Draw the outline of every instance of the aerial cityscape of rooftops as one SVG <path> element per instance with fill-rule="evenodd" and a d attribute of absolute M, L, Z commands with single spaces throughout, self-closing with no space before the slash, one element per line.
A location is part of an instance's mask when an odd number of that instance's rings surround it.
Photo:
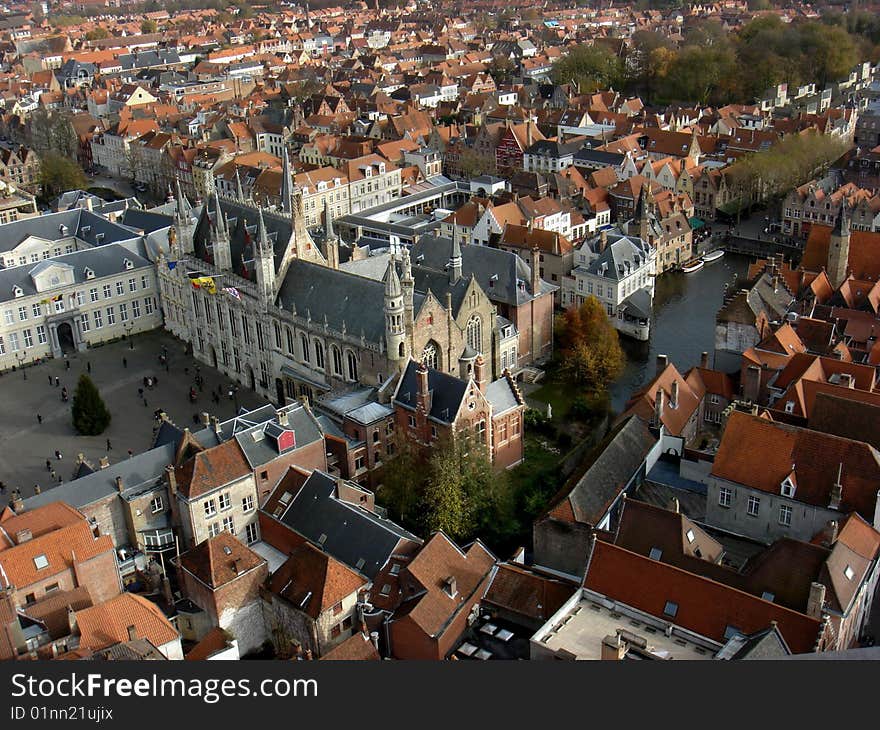
<path fill-rule="evenodd" d="M 880 272 L 880 1 L 843 4 L 764 0 L 512 3 L 508 0 L 248 4 L 242 0 L 50 0 L 41 3 L 8 1 L 0 14 L 0 659 L 279 660 L 731 660 L 812 656 L 874 658 L 880 616 Z"/>

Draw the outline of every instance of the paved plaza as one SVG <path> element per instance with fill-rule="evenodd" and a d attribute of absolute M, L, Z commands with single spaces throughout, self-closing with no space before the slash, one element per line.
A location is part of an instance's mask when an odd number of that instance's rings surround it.
<path fill-rule="evenodd" d="M 265 399 L 186 354 L 184 343 L 161 330 L 134 336 L 130 341 L 117 342 L 69 355 L 70 369 L 61 358 L 0 375 L 0 478 L 7 488 L 0 498 L 0 509 L 8 502 L 12 489 L 19 487 L 24 498 L 34 495 L 35 484 L 45 490 L 52 482 L 52 475 L 45 464 L 48 458 L 57 478 L 68 481 L 74 473 L 77 454 L 81 453 L 97 468 L 100 457 L 108 457 L 112 463 L 128 457 L 128 450 L 138 453 L 151 446 L 156 410 L 162 408 L 179 427 L 194 427 L 194 415 L 206 411 L 224 420 L 234 416 L 237 402 L 241 408 L 265 404 Z M 72 424 L 71 406 L 79 374 L 87 372 L 90 364 L 92 378 L 112 415 L 112 423 L 101 436 L 91 437 L 77 435 Z M 189 392 L 195 385 L 196 367 L 204 383 L 195 403 L 190 403 Z M 157 383 L 152 389 L 144 386 L 144 377 L 156 377 Z M 218 405 L 211 397 L 219 385 L 223 394 Z M 61 401 L 62 387 L 68 387 L 69 401 Z M 239 385 L 233 399 L 227 396 L 232 385 Z M 166 351 L 168 370 L 159 358 Z M 55 458 L 55 449 L 61 452 L 62 460 Z M 57 376 L 59 387 L 53 384 Z"/>

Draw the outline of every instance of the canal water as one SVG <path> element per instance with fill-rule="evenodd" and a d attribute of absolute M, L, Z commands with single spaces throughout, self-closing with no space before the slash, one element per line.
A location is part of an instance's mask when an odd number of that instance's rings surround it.
<path fill-rule="evenodd" d="M 714 346 L 715 316 L 722 303 L 725 284 L 747 272 L 750 257 L 727 253 L 723 258 L 692 274 L 668 272 L 658 279 L 655 290 L 650 340 L 644 343 L 625 338 L 620 338 L 628 360 L 624 372 L 610 389 L 612 405 L 615 412 L 620 412 L 632 393 L 651 380 L 655 373 L 657 354 L 666 354 L 671 362 L 682 372 L 698 364 L 703 351 L 709 352 L 711 365 Z"/>

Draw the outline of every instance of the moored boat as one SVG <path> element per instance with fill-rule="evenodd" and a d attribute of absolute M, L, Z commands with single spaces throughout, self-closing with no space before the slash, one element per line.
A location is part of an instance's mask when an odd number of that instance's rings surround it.
<path fill-rule="evenodd" d="M 689 261 L 682 265 L 682 271 L 687 274 L 693 273 L 700 270 L 704 265 L 704 261 L 701 259 L 696 259 Z"/>
<path fill-rule="evenodd" d="M 723 257 L 725 253 L 723 249 L 717 249 L 702 256 L 702 261 L 705 263 L 710 263 L 715 261 Z"/>

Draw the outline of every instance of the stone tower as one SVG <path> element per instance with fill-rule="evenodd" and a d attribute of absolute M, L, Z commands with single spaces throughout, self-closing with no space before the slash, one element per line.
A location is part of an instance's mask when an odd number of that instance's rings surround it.
<path fill-rule="evenodd" d="M 850 223 L 848 206 L 845 200 L 841 204 L 840 211 L 830 237 L 826 269 L 827 276 L 835 290 L 845 281 L 848 273 L 848 267 L 850 240 Z"/>
<path fill-rule="evenodd" d="M 413 344 L 414 324 L 414 279 L 412 273 L 410 254 L 407 248 L 403 246 L 403 251 L 401 285 L 403 294 L 404 306 L 404 321 L 407 344 L 411 352 L 414 346 Z"/>
<path fill-rule="evenodd" d="M 407 358 L 406 335 L 404 317 L 405 312 L 403 290 L 397 273 L 395 258 L 391 257 L 384 281 L 385 285 L 384 298 L 385 328 L 385 337 L 389 362 L 397 364 L 398 370 L 403 370 Z"/>
<path fill-rule="evenodd" d="M 214 208 L 214 220 L 211 229 L 211 241 L 214 265 L 223 270 L 230 270 L 232 267 L 230 243 L 230 235 L 227 218 L 221 208 L 219 194 L 215 185 L 212 196 Z"/>
<path fill-rule="evenodd" d="M 325 241 L 325 252 L 327 263 L 330 268 L 339 269 L 339 240 L 334 231 L 332 217 L 329 202 L 329 195 L 324 200 Z"/>
<path fill-rule="evenodd" d="M 188 254 L 193 252 L 193 241 L 196 223 L 191 205 L 182 190 L 179 176 L 176 180 L 176 187 L 175 210 L 173 218 L 173 226 L 178 250 L 171 254 L 174 259 L 180 254 Z"/>
<path fill-rule="evenodd" d="M 258 208 L 258 224 L 256 241 L 254 253 L 254 264 L 257 286 L 262 300 L 265 305 L 274 301 L 275 291 L 275 261 L 274 248 L 267 232 L 262 210 Z"/>

